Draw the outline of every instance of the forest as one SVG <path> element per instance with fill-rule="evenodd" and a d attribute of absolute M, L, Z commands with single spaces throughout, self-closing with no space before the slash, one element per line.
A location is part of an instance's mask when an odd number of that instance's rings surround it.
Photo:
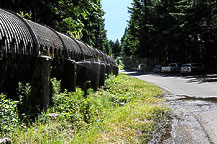
<path fill-rule="evenodd" d="M 138 57 L 143 58 L 156 59 L 163 64 L 166 64 L 170 62 L 176 62 L 180 64 L 194 62 L 201 63 L 205 66 L 208 71 L 216 71 L 217 53 L 217 0 L 133 0 L 132 7 L 133 8 L 129 8 L 130 18 L 129 22 L 124 35 L 121 41 L 121 54 L 124 55 Z"/>
<path fill-rule="evenodd" d="M 35 0 L 8 0 L 1 2 L 0 7 L 12 10 L 24 17 L 33 21 L 50 26 L 56 30 L 67 34 L 75 38 L 83 41 L 93 47 L 100 49 L 107 54 L 115 56 L 126 56 L 140 58 L 145 58 L 158 60 L 160 64 L 167 64 L 171 62 L 175 62 L 180 64 L 193 62 L 203 64 L 208 72 L 216 71 L 217 55 L 216 57 L 217 49 L 217 0 L 136 0 L 132 0 L 132 5 L 128 9 L 130 18 L 124 34 L 120 42 L 110 40 L 107 38 L 104 21 L 103 17 L 105 13 L 102 7 L 101 0 Z"/>

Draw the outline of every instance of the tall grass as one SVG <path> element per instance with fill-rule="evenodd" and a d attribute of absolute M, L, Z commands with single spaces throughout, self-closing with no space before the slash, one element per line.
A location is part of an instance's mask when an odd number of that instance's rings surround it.
<path fill-rule="evenodd" d="M 62 93 L 60 88 L 61 82 L 54 79 L 52 79 L 53 91 L 52 90 L 53 104 L 47 112 L 42 112 L 36 120 L 30 125 L 21 124 L 17 126 L 15 132 L 11 132 L 5 135 L 10 137 L 14 143 L 29 143 L 33 144 L 44 143 L 44 144 L 51 143 L 59 144 L 78 143 L 146 143 L 150 141 L 156 132 L 156 130 L 161 128 L 159 123 L 164 123 L 169 115 L 170 112 L 168 108 L 162 105 L 163 101 L 160 97 L 162 93 L 161 89 L 158 87 L 140 80 L 128 76 L 121 73 L 118 77 L 112 75 L 105 81 L 105 89 L 103 88 L 98 91 L 94 92 L 91 89 L 87 90 L 87 95 L 78 87 L 75 92 L 69 92 L 66 90 Z M 55 115 L 57 116 L 50 116 Z"/>

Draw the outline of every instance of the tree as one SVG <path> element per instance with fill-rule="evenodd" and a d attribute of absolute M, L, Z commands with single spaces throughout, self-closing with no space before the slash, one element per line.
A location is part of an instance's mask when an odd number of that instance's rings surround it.
<path fill-rule="evenodd" d="M 3 8 L 9 9 L 17 13 L 23 12 L 25 13 L 29 13 L 31 16 L 31 20 L 35 21 L 36 22 L 45 24 L 50 26 L 53 27 L 55 26 L 55 24 L 53 20 L 57 18 L 54 11 L 53 10 L 53 5 L 56 5 L 56 0 L 19 0 L 5 0 L 7 1 L 3 1 L 0 3 L 0 7 Z"/>
<path fill-rule="evenodd" d="M 150 58 L 155 59 L 159 59 L 162 63 L 175 62 L 181 63 L 194 62 L 198 62 L 206 64 L 208 68 L 211 62 L 217 61 L 216 51 L 217 52 L 216 46 L 217 34 L 216 36 L 217 28 L 217 6 L 216 8 L 217 2 L 216 1 L 204 0 L 172 0 L 174 1 L 164 0 L 159 1 L 151 0 L 133 0 L 132 7 L 133 8 L 129 8 L 130 18 L 129 22 L 121 41 L 121 54 L 132 56 Z"/>
<path fill-rule="evenodd" d="M 102 9 L 101 1 L 99 0 L 94 0 L 93 4 L 92 2 L 92 7 L 89 11 L 89 15 L 87 15 L 87 20 L 84 21 L 83 38 L 84 41 L 88 43 L 93 47 L 99 48 L 101 50 L 105 49 L 106 41 L 107 40 L 106 35 L 106 31 L 104 27 L 104 19 L 102 18 L 105 13 Z"/>
<path fill-rule="evenodd" d="M 114 42 L 112 43 L 114 43 L 112 49 L 112 51 L 115 56 L 115 57 L 119 56 L 120 52 L 120 43 L 118 39 Z"/>

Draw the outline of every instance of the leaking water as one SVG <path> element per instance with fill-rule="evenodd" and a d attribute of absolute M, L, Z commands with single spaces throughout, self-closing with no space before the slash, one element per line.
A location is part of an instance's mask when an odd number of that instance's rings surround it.
<path fill-rule="evenodd" d="M 175 95 L 170 94 L 166 95 L 165 98 L 168 105 L 171 108 L 172 112 L 170 124 L 166 128 L 161 127 L 165 129 L 161 141 L 155 139 L 149 143 L 154 143 L 173 144 L 207 144 L 211 143 L 213 144 L 217 144 L 217 91 L 216 87 L 217 81 L 217 74 L 204 75 L 198 76 L 190 76 L 170 75 L 160 74 L 156 75 L 152 74 L 144 73 L 143 74 L 139 73 L 125 72 L 134 77 L 150 82 L 159 86 L 169 91 Z M 159 132 L 157 138 L 163 133 Z M 187 94 L 185 95 L 176 95 L 178 94 Z"/>
<path fill-rule="evenodd" d="M 168 105 L 172 110 L 172 115 L 171 119 L 170 126 L 167 126 L 160 142 L 156 142 L 154 143 L 173 144 L 184 144 L 182 143 L 189 144 L 202 144 L 217 143 L 216 135 L 215 130 L 216 132 L 217 126 L 216 124 L 211 125 L 217 118 L 217 97 L 197 97 L 182 95 L 166 95 L 165 98 L 168 104 Z"/>

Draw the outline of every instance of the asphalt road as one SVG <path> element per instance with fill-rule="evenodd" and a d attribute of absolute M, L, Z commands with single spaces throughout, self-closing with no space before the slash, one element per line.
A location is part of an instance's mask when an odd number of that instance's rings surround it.
<path fill-rule="evenodd" d="M 121 71 L 127 74 L 137 78 L 157 85 L 167 90 L 174 95 L 185 95 L 195 97 L 205 97 L 203 96 L 210 97 L 217 97 L 217 76 L 216 74 L 205 76 L 207 77 L 201 76 L 186 76 L 178 75 L 158 74 L 150 74 L 142 72 L 136 71 Z"/>
<path fill-rule="evenodd" d="M 140 79 L 152 83 L 161 87 L 162 88 L 167 90 L 170 94 L 165 95 L 165 99 L 172 110 L 172 120 L 171 124 L 170 137 L 161 143 L 168 144 L 217 144 L 217 74 L 191 76 L 187 76 L 167 74 L 154 74 L 135 71 L 120 71 L 138 79 Z"/>

